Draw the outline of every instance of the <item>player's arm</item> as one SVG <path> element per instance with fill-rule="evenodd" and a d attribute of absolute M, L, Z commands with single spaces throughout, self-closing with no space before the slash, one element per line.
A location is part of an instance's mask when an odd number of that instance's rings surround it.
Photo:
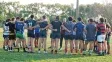
<path fill-rule="evenodd" d="M 68 32 L 70 32 L 70 30 L 68 30 L 62 23 L 61 27 Z"/>
<path fill-rule="evenodd" d="M 85 26 L 84 27 L 84 31 L 87 35 L 87 28 L 89 27 Z"/>
<path fill-rule="evenodd" d="M 57 31 L 57 29 L 53 29 L 52 26 L 52 24 L 50 24 L 45 28 L 47 28 L 53 31 Z"/>

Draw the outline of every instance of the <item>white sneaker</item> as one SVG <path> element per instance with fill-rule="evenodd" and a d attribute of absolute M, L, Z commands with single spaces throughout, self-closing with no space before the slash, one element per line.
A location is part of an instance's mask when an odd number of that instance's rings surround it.
<path fill-rule="evenodd" d="M 40 54 L 40 51 L 37 52 Z"/>
<path fill-rule="evenodd" d="M 47 52 L 48 51 L 44 51 L 45 55 Z"/>
<path fill-rule="evenodd" d="M 7 48 L 9 47 L 5 46 L 5 50 L 9 49 Z"/>
<path fill-rule="evenodd" d="M 68 55 L 68 53 L 65 53 L 65 55 Z"/>

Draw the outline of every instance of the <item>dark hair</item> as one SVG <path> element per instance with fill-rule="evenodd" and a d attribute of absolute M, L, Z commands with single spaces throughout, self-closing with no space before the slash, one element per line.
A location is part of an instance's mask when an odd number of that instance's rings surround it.
<path fill-rule="evenodd" d="M 103 22 L 101 23 L 105 22 L 104 19 L 105 18 L 100 18 L 100 22 Z"/>
<path fill-rule="evenodd" d="M 46 16 L 45 15 L 41 18 L 46 19 Z"/>
<path fill-rule="evenodd" d="M 89 22 L 94 22 L 93 19 L 89 19 Z"/>
<path fill-rule="evenodd" d="M 69 22 L 70 21 L 73 21 L 73 18 L 72 17 L 68 17 Z"/>
<path fill-rule="evenodd" d="M 59 16 L 56 16 L 56 20 L 59 20 Z"/>
<path fill-rule="evenodd" d="M 16 19 L 14 18 L 10 19 L 13 21 Z"/>
<path fill-rule="evenodd" d="M 8 22 L 12 20 L 8 19 L 5 21 Z"/>
<path fill-rule="evenodd" d="M 76 22 L 75 18 L 73 21 L 74 22 Z"/>
<path fill-rule="evenodd" d="M 106 27 L 111 28 L 110 24 L 108 23 L 107 22 Z"/>
<path fill-rule="evenodd" d="M 78 21 L 82 21 L 82 18 L 80 17 L 79 16 Z"/>
<path fill-rule="evenodd" d="M 105 22 L 106 24 L 107 20 L 105 17 Z"/>
<path fill-rule="evenodd" d="M 16 17 L 16 19 L 20 19 L 20 17 Z"/>
<path fill-rule="evenodd" d="M 30 18 L 34 18 L 34 15 L 31 15 Z"/>
<path fill-rule="evenodd" d="M 24 21 L 24 17 L 23 19 L 22 17 L 20 21 Z"/>

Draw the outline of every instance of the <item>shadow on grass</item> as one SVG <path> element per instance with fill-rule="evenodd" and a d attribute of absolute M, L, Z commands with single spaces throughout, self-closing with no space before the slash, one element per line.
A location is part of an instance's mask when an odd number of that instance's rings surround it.
<path fill-rule="evenodd" d="M 87 56 L 79 55 L 72 55 L 70 54 L 66 55 L 62 53 L 64 52 L 59 52 L 59 54 L 52 54 L 48 53 L 46 54 L 42 53 L 38 54 L 37 52 L 33 53 L 29 53 L 17 52 L 9 52 L 3 51 L 1 48 L 0 51 L 0 62 L 8 62 L 6 61 L 11 62 L 13 62 L 18 61 L 16 62 L 29 61 L 33 60 L 36 61 L 41 60 L 54 59 L 58 59 L 56 60 L 63 58 L 61 59 L 72 58 L 76 59 L 74 58 L 85 57 L 89 57 L 86 55 Z M 97 55 L 92 55 L 92 57 L 95 56 Z M 91 57 L 91 56 L 90 55 L 90 57 Z"/>

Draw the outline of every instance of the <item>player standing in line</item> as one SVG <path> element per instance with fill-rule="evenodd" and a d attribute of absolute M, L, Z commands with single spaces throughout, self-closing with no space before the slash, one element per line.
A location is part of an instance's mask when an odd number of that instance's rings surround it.
<path fill-rule="evenodd" d="M 94 46 L 94 42 L 96 37 L 95 38 L 96 32 L 96 25 L 94 23 L 93 19 L 89 19 L 88 24 L 86 26 L 86 39 L 84 49 L 84 53 L 83 53 L 85 56 L 86 52 L 88 43 L 89 45 L 89 52 L 88 50 L 89 54 L 90 55 L 91 55 L 93 51 Z"/>
<path fill-rule="evenodd" d="M 102 56 L 100 55 L 105 55 L 105 48 L 104 44 L 106 36 L 106 26 L 105 22 L 103 18 L 100 18 L 100 22 L 97 26 L 97 30 L 98 36 L 97 37 L 98 45 L 99 55 Z"/>
<path fill-rule="evenodd" d="M 27 31 L 28 41 L 28 51 L 29 53 L 33 53 L 34 51 L 34 45 L 35 35 L 34 31 L 36 30 L 34 30 L 36 26 L 36 21 L 34 19 L 34 15 L 31 15 L 29 20 L 25 21 L 26 25 L 27 23 L 27 27 L 28 33 Z"/>
<path fill-rule="evenodd" d="M 24 19 L 22 17 L 20 21 L 20 19 L 18 16 L 17 20 L 19 20 L 15 22 L 16 32 L 16 46 L 18 50 L 18 53 L 20 51 L 19 44 L 21 44 L 22 41 L 23 47 L 23 51 L 26 52 L 25 47 L 26 49 L 26 42 L 24 34 L 24 30 L 25 26 Z"/>
<path fill-rule="evenodd" d="M 42 45 L 44 49 L 44 53 L 47 53 L 46 46 L 47 34 L 47 29 L 48 23 L 46 19 L 46 16 L 43 16 L 42 18 L 42 22 L 39 23 L 40 28 L 39 39 L 38 52 L 39 54 L 40 52 L 41 47 Z"/>
<path fill-rule="evenodd" d="M 10 31 L 9 38 L 9 46 L 8 51 L 13 51 L 13 46 L 14 48 L 13 43 L 14 43 L 16 39 L 15 28 L 15 18 L 12 18 L 9 22 L 9 33 Z"/>
<path fill-rule="evenodd" d="M 7 19 L 3 25 L 3 31 L 4 29 L 3 34 L 4 40 L 3 49 L 7 51 L 8 49 L 9 36 L 9 27 L 8 22 L 9 24 L 10 19 Z"/>
<path fill-rule="evenodd" d="M 75 53 L 79 53 L 78 52 L 80 46 L 80 53 L 81 55 L 83 51 L 84 41 L 84 35 L 85 27 L 84 23 L 83 23 L 81 18 L 79 16 L 78 21 L 77 23 L 76 23 L 74 28 L 76 33 L 76 37 L 75 46 Z"/>
<path fill-rule="evenodd" d="M 64 38 L 65 31 L 61 26 L 61 35 L 60 42 L 60 46 L 59 50 L 62 50 L 62 46 Z M 62 24 L 65 24 L 66 22 L 66 18 L 64 18 Z"/>
<path fill-rule="evenodd" d="M 68 17 L 68 21 L 64 25 L 68 30 L 65 30 L 65 54 L 68 54 L 68 42 L 70 43 L 70 52 L 71 52 L 71 54 L 73 54 L 73 40 L 74 40 L 73 32 L 74 32 L 74 26 L 75 26 L 75 24 L 74 25 L 73 18 L 72 17 Z M 69 31 L 68 31 L 69 30 Z"/>

